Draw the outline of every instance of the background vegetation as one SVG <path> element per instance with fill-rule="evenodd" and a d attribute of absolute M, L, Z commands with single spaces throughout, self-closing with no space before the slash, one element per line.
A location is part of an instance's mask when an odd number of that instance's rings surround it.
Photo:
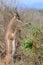
<path fill-rule="evenodd" d="M 21 36 L 20 34 L 21 38 L 19 38 L 20 42 L 18 45 L 17 50 L 16 48 L 15 59 L 15 65 L 43 65 L 43 10 L 29 9 L 24 9 L 26 10 L 22 9 L 24 10 L 17 9 L 18 12 L 22 21 L 24 22 L 22 23 L 29 23 L 29 24 L 21 28 Z M 16 13 L 15 14 L 15 9 L 11 7 L 3 5 L 4 6 L 0 6 L 0 65 L 5 65 L 3 63 L 3 59 L 5 55 L 5 50 L 4 37 L 6 29 L 7 26 L 10 20 Z M 21 23 L 16 23 L 15 25 L 21 25 Z M 13 27 L 14 30 L 14 25 Z"/>

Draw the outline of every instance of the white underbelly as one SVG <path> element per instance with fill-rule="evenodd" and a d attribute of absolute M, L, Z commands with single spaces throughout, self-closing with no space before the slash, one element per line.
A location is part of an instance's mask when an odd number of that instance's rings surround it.
<path fill-rule="evenodd" d="M 16 43 L 15 38 L 12 42 L 12 55 L 16 54 L 15 53 L 16 47 Z"/>

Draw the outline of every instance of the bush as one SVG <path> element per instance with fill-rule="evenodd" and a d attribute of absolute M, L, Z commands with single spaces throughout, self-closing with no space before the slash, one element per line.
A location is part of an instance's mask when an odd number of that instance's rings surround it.
<path fill-rule="evenodd" d="M 24 42 L 23 47 L 25 49 L 30 49 L 28 48 L 32 49 L 33 44 L 31 39 L 30 38 L 26 38 Z"/>

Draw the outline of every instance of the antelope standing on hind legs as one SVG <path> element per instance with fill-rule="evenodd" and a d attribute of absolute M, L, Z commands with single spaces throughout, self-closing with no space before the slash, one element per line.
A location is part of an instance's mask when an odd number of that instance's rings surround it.
<path fill-rule="evenodd" d="M 6 46 L 6 57 L 5 55 L 4 61 L 5 65 L 8 65 L 12 62 L 13 63 L 13 55 L 15 54 L 16 48 L 16 36 L 17 32 L 21 30 L 21 27 L 27 25 L 28 23 L 21 24 L 21 26 L 17 26 L 12 34 L 11 29 L 14 23 L 15 25 L 16 21 L 23 23 L 20 19 L 19 14 L 16 12 L 17 15 L 12 18 L 7 27 L 6 33 L 4 39 Z M 12 65 L 13 65 L 13 64 L 12 64 Z"/>
<path fill-rule="evenodd" d="M 14 16 L 10 22 L 7 27 L 6 34 L 4 40 L 5 38 L 6 48 L 6 55 L 4 59 L 4 61 L 5 65 L 8 65 L 12 62 L 13 63 L 13 57 L 12 56 L 14 55 L 16 48 L 16 33 L 21 29 L 18 27 L 16 27 L 13 34 L 11 31 L 11 28 L 15 22 L 19 20 L 20 19 L 16 16 Z M 12 60 L 12 61 L 11 61 L 11 60 Z"/>

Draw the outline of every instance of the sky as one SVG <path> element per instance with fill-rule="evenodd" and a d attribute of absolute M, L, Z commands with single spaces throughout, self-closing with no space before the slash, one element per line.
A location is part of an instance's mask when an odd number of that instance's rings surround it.
<path fill-rule="evenodd" d="M 16 0 L 16 4 L 15 2 L 14 4 L 15 1 L 13 0 L 3 0 L 4 3 L 9 6 L 21 8 L 34 8 L 39 9 L 43 9 L 43 0 Z"/>

